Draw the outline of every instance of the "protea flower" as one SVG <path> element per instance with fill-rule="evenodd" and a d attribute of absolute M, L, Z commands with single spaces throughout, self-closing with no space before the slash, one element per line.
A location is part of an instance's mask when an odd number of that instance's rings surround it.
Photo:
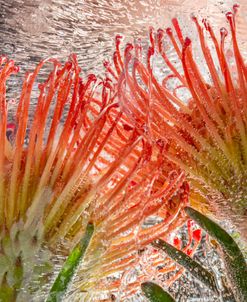
<path fill-rule="evenodd" d="M 138 250 L 156 238 L 164 236 L 185 222 L 186 218 L 182 210 L 187 201 L 188 187 L 184 179 L 184 173 L 179 171 L 164 171 L 163 159 L 160 149 L 151 147 L 130 123 L 115 101 L 116 96 L 108 79 L 101 81 L 92 75 L 82 80 L 76 58 L 73 54 L 64 66 L 52 59 L 42 61 L 33 72 L 26 74 L 15 115 L 8 108 L 9 102 L 6 92 L 7 81 L 10 75 L 19 71 L 14 62 L 2 56 L 0 75 L 0 142 L 0 195 L 0 242 L 1 246 L 0 259 L 0 296 L 3 301 L 28 301 L 32 292 L 36 295 L 40 285 L 49 290 L 50 286 L 49 279 L 53 280 L 64 259 L 81 238 L 88 222 L 94 223 L 95 231 L 83 264 L 79 271 L 76 286 L 77 292 L 83 291 L 87 297 L 99 301 L 107 289 L 107 295 L 121 286 L 121 277 L 128 267 L 136 264 L 138 260 Z M 38 78 L 41 68 L 49 63 L 54 66 L 45 81 L 39 82 Z M 154 214 L 160 218 L 148 228 L 144 222 Z M 112 279 L 112 287 L 105 282 L 108 278 Z"/>
<path fill-rule="evenodd" d="M 117 49 L 114 56 L 115 70 L 106 64 L 107 68 L 116 80 L 119 102 L 122 109 L 128 116 L 138 131 L 152 144 L 163 144 L 163 155 L 181 171 L 185 171 L 190 181 L 193 196 L 205 210 L 206 200 L 209 204 L 211 213 L 217 216 L 221 215 L 238 226 L 242 233 L 246 238 L 246 212 L 247 204 L 246 199 L 247 177 L 246 173 L 247 157 L 247 101 L 246 97 L 247 73 L 245 62 L 238 45 L 236 29 L 236 17 L 238 6 L 234 5 L 233 11 L 226 14 L 232 41 L 227 41 L 228 30 L 224 27 L 220 31 L 220 41 L 216 36 L 209 22 L 205 18 L 201 24 L 196 17 L 192 17 L 198 32 L 198 41 L 194 42 L 189 38 L 184 36 L 177 19 L 172 20 L 175 32 L 170 27 L 165 30 L 159 29 L 155 35 L 153 28 L 150 32 L 150 46 L 148 50 L 147 63 L 143 63 L 142 47 L 139 43 L 127 45 L 122 59 L 119 46 L 121 38 L 117 37 Z M 200 56 L 195 52 L 200 44 Z M 172 51 L 173 55 L 170 59 L 168 54 Z"/>

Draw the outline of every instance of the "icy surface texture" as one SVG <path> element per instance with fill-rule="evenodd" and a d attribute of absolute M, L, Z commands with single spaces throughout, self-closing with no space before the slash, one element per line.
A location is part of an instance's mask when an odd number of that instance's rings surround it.
<path fill-rule="evenodd" d="M 148 0 L 144 1 L 112 0 L 108 1 L 100 0 L 46 0 L 42 1 L 36 0 L 0 0 L 0 39 L 1 47 L 0 52 L 9 55 L 19 63 L 29 69 L 37 64 L 40 60 L 49 56 L 55 56 L 61 59 L 66 57 L 72 52 L 78 55 L 80 65 L 87 72 L 98 73 L 102 68 L 102 60 L 112 55 L 114 36 L 118 33 L 123 34 L 127 40 L 137 38 L 146 38 L 149 26 L 160 27 L 168 26 L 172 17 L 183 17 L 186 26 L 186 21 L 192 12 L 200 16 L 207 17 L 213 21 L 214 26 L 222 26 L 224 19 L 224 13 L 231 7 L 234 1 L 206 0 L 195 1 L 185 0 Z M 247 5 L 246 0 L 239 0 L 243 12 Z M 241 29 L 242 34 L 247 25 L 244 21 L 244 12 Z"/>
<path fill-rule="evenodd" d="M 200 19 L 205 17 L 209 19 L 215 28 L 219 28 L 225 24 L 225 14 L 235 2 L 231 0 L 200 0 L 196 1 L 186 0 L 108 0 L 26 0 L 0 0 L 0 54 L 4 54 L 15 60 L 23 71 L 33 69 L 40 60 L 53 56 L 63 61 L 71 53 L 77 54 L 80 65 L 85 74 L 94 73 L 98 75 L 104 73 L 103 60 L 111 58 L 114 50 L 114 38 L 116 34 L 123 34 L 126 42 L 141 38 L 144 44 L 147 39 L 149 27 L 160 28 L 170 26 L 171 17 L 178 17 L 186 33 L 191 37 L 195 37 L 196 32 L 188 21 L 192 13 L 197 15 Z M 181 279 L 172 285 L 171 290 L 174 294 L 179 293 L 176 301 L 218 301 L 213 295 L 193 278 L 186 273 Z M 196 253 L 196 259 L 201 261 L 208 268 L 215 268 L 215 275 L 222 275 L 223 268 L 215 249 L 209 248 L 210 244 L 203 242 Z M 245 34 L 247 30 L 247 0 L 240 0 L 241 9 L 238 28 L 238 36 L 241 48 L 246 49 L 246 43 Z M 137 271 L 129 271 L 123 281 L 123 291 L 127 283 L 136 278 Z M 129 301 L 144 301 L 142 294 L 138 293 Z M 35 301 L 44 301 L 37 294 Z M 145 261 L 145 254 L 150 250 L 146 250 L 143 256 Z M 70 294 L 67 301 L 72 301 Z M 205 254 L 207 249 L 209 250 L 206 257 Z M 111 301 L 115 301 L 114 296 Z"/>

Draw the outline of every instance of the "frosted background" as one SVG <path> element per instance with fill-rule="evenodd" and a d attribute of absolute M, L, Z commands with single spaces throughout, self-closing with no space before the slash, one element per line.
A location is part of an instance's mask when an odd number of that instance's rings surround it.
<path fill-rule="evenodd" d="M 58 58 L 65 58 L 72 52 L 77 53 L 82 69 L 89 72 L 99 73 L 102 69 L 102 60 L 111 57 L 113 51 L 114 37 L 117 33 L 124 34 L 126 41 L 137 37 L 146 38 L 150 24 L 156 28 L 169 26 L 171 18 L 175 16 L 183 20 L 185 30 L 190 13 L 196 13 L 196 15 L 209 18 L 216 27 L 221 27 L 224 23 L 224 13 L 231 8 L 236 1 L 228 0 L 155 0 L 142 1 L 138 0 L 46 0 L 0 0 L 0 53 L 8 55 L 22 66 L 27 64 L 31 68 L 42 59 L 49 56 L 54 56 Z M 242 40 L 247 27 L 246 23 L 247 1 L 243 0 L 238 2 L 241 6 L 242 17 L 239 30 Z"/>
<path fill-rule="evenodd" d="M 76 1 L 68 0 L 0 0 L 0 54 L 5 54 L 16 61 L 22 69 L 21 78 L 25 70 L 34 68 L 37 63 L 44 58 L 52 56 L 63 60 L 72 52 L 77 54 L 80 65 L 85 72 L 99 74 L 103 72 L 103 60 L 111 57 L 114 50 L 114 36 L 119 33 L 124 35 L 126 42 L 139 38 L 146 39 L 148 35 L 148 29 L 151 25 L 156 28 L 170 26 L 170 18 L 178 17 L 185 32 L 191 37 L 195 39 L 195 31 L 191 29 L 192 24 L 189 20 L 191 13 L 195 13 L 200 19 L 205 17 L 209 19 L 215 28 L 225 25 L 225 14 L 236 1 L 228 0 L 148 0 L 144 1 L 126 0 L 80 0 Z M 174 293 L 180 291 L 181 297 L 176 297 L 181 301 L 188 301 L 184 296 L 195 295 L 189 301 L 197 301 L 200 295 L 200 301 L 216 301 L 213 297 L 209 298 L 210 292 L 204 289 L 200 291 L 193 278 L 186 276 L 173 285 Z M 241 49 L 246 49 L 247 17 L 247 0 L 237 1 L 241 6 L 241 11 L 238 20 L 238 35 Z M 209 254 L 205 266 L 213 267 L 218 258 L 213 255 Z"/>

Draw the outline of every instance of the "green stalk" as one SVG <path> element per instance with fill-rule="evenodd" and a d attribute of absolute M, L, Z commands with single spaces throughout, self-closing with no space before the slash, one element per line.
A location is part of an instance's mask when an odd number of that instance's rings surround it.
<path fill-rule="evenodd" d="M 84 255 L 92 237 L 94 230 L 94 226 L 90 222 L 87 226 L 85 234 L 83 238 L 79 244 L 75 247 L 68 257 L 63 266 L 50 291 L 49 295 L 46 301 L 47 302 L 56 302 L 61 301 L 62 298 L 65 293 L 69 283 L 71 280 L 76 270 Z"/>
<path fill-rule="evenodd" d="M 157 248 L 161 249 L 170 257 L 174 260 L 179 264 L 188 270 L 192 275 L 198 279 L 214 292 L 218 295 L 219 294 L 214 276 L 209 272 L 202 266 L 191 258 L 188 255 L 177 249 L 168 243 L 160 239 L 158 239 L 151 244 Z"/>
<path fill-rule="evenodd" d="M 175 301 L 171 295 L 163 290 L 160 286 L 154 283 L 150 282 L 146 282 L 141 284 L 141 288 L 144 294 L 149 300 L 151 302 L 175 302 Z"/>
<path fill-rule="evenodd" d="M 237 300 L 243 302 L 247 302 L 247 267 L 245 259 L 238 246 L 231 236 L 222 228 L 217 224 L 199 212 L 189 207 L 186 207 L 185 210 L 188 215 L 199 225 L 212 237 L 217 240 L 221 247 L 223 252 L 223 256 L 226 268 L 228 273 L 227 277 L 228 277 L 232 285 L 233 291 Z"/>

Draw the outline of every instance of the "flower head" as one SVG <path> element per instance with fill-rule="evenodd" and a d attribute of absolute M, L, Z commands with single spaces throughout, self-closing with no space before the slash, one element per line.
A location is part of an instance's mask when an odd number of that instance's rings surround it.
<path fill-rule="evenodd" d="M 23 299 L 28 299 L 26 295 L 34 289 L 33 284 L 42 284 L 35 279 L 35 270 L 49 263 L 54 271 L 55 262 L 60 258 L 64 259 L 81 238 L 89 221 L 94 224 L 95 232 L 87 252 L 85 262 L 79 271 L 77 284 L 79 291 L 99 290 L 99 296 L 105 289 L 105 282 L 109 276 L 117 281 L 112 286 L 113 291 L 120 286 L 121 276 L 127 268 L 138 262 L 138 250 L 156 238 L 165 236 L 172 230 L 183 224 L 186 219 L 182 210 L 187 202 L 188 188 L 184 180 L 184 172 L 164 173 L 163 158 L 159 148 L 153 148 L 131 124 L 129 119 L 120 109 L 116 101 L 115 92 L 109 79 L 101 80 L 90 74 L 86 79 L 81 78 L 81 72 L 74 54 L 63 66 L 57 60 L 51 59 L 42 61 L 33 72 L 26 74 L 15 114 L 9 111 L 9 101 L 6 91 L 7 81 L 10 75 L 19 71 L 12 61 L 2 56 L 0 75 L 0 134 L 1 138 L 0 155 L 0 223 L 1 227 L 0 240 L 3 252 L 0 256 L 5 266 L 0 280 L 2 285 L 9 287 L 12 296 L 20 295 Z M 40 70 L 47 64 L 53 65 L 45 81 L 40 82 L 39 77 Z M 159 222 L 147 228 L 144 222 L 155 214 L 159 218 Z M 18 282 L 13 284 L 8 280 L 15 279 L 16 266 L 21 269 L 22 275 Z"/>
<path fill-rule="evenodd" d="M 189 38 L 184 36 L 176 18 L 172 20 L 174 29 L 158 30 L 156 34 L 152 28 L 150 32 L 150 45 L 147 56 L 147 63 L 143 64 L 143 57 L 140 44 L 133 45 L 129 44 L 125 47 L 124 58 L 121 58 L 118 43 L 114 62 L 116 72 L 118 97 L 121 108 L 129 117 L 140 133 L 152 144 L 163 143 L 163 156 L 182 170 L 186 171 L 190 180 L 192 192 L 196 198 L 207 199 L 210 204 L 210 212 L 227 215 L 245 234 L 246 198 L 246 185 L 247 115 L 247 101 L 246 97 L 247 77 L 247 71 L 244 59 L 240 51 L 237 39 L 236 27 L 237 5 L 235 5 L 232 12 L 226 13 L 231 37 L 231 46 L 227 41 L 228 30 L 223 27 L 220 31 L 220 41 L 216 36 L 209 22 L 205 18 L 201 24 L 194 15 L 192 19 L 197 29 L 201 54 L 197 53 L 193 47 L 194 42 Z M 173 56 L 170 58 L 168 53 L 173 50 Z"/>

